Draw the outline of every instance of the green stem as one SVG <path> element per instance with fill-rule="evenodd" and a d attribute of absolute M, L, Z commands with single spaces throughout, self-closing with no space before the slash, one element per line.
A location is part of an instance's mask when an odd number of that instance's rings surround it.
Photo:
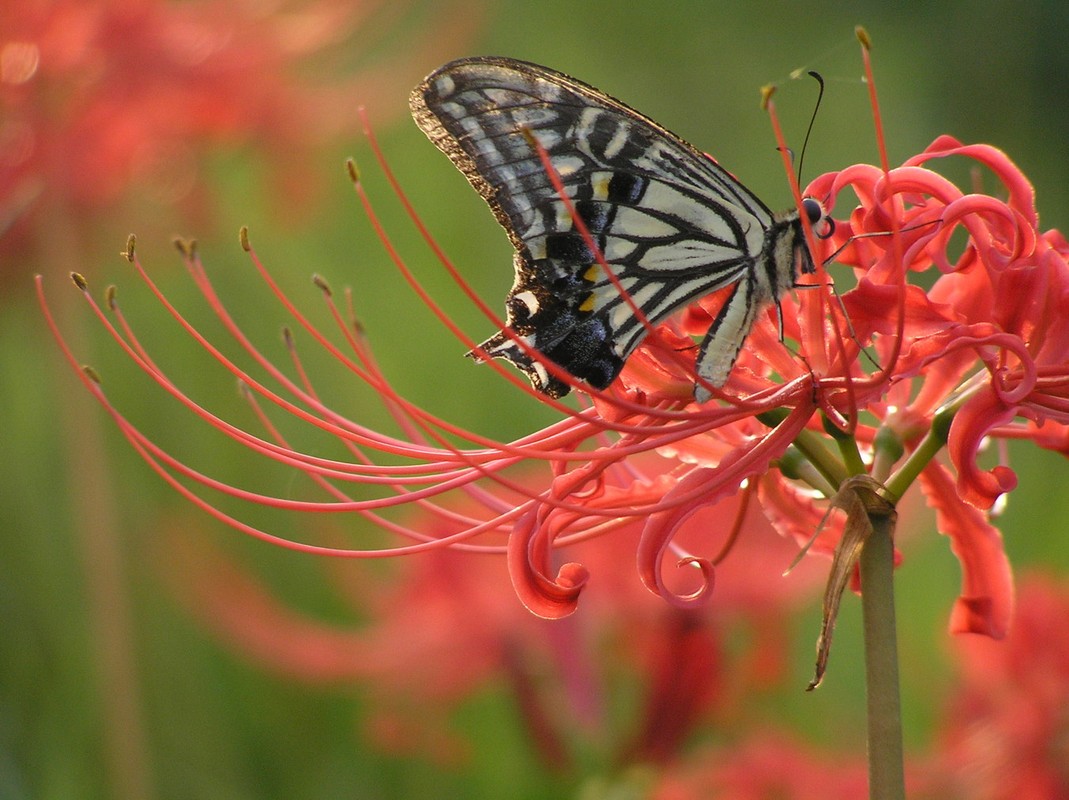
<path fill-rule="evenodd" d="M 893 543 L 894 515 L 870 514 L 873 532 L 864 545 L 860 557 L 867 693 L 869 783 L 871 800 L 902 800 L 904 796 L 904 768 L 893 579 L 894 553 Z"/>
<path fill-rule="evenodd" d="M 802 429 L 795 438 L 793 445 L 824 477 L 830 487 L 838 487 L 846 480 L 849 474 L 844 467 L 842 462 L 826 447 L 824 437 L 813 431 Z M 760 414 L 756 418 L 769 427 L 776 427 L 786 416 L 785 409 L 778 409 Z"/>
<path fill-rule="evenodd" d="M 928 464 L 947 443 L 950 425 L 957 411 L 957 407 L 942 409 L 935 414 L 931 428 L 905 461 L 883 485 L 895 498 L 900 498 Z"/>

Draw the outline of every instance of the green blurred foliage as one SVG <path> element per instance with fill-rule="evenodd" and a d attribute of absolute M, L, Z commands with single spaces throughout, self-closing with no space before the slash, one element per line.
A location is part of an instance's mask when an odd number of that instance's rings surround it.
<path fill-rule="evenodd" d="M 193 511 L 145 467 L 58 357 L 30 294 L 32 273 L 46 272 L 48 293 L 72 329 L 80 356 L 101 370 L 110 396 L 145 429 L 223 479 L 242 481 L 254 462 L 143 382 L 83 313 L 54 263 L 9 264 L 0 313 L 0 384 L 5 414 L 0 486 L 0 798 L 118 797 L 106 747 L 117 697 L 102 693 L 100 669 L 116 636 L 126 642 L 131 701 L 144 726 L 138 737 L 154 797 L 266 798 L 559 797 L 563 786 L 543 773 L 525 741 L 506 692 L 491 686 L 457 717 L 457 725 L 475 744 L 471 764 L 446 771 L 417 757 L 383 756 L 358 731 L 364 700 L 358 687 L 313 688 L 263 673 L 208 637 L 177 603 L 161 574 L 156 538 L 167 525 L 195 526 L 228 543 L 299 608 L 344 622 L 350 613 L 323 585 L 316 560 L 256 544 Z M 829 86 L 806 158 L 807 177 L 876 156 L 853 25 L 865 23 L 874 40 L 876 73 L 892 162 L 911 156 L 942 132 L 1004 148 L 1034 181 L 1045 225 L 1069 229 L 1066 80 L 1069 13 L 1061 3 L 792 3 L 592 3 L 508 1 L 484 6 L 485 30 L 449 56 L 489 52 L 538 61 L 569 72 L 640 109 L 716 157 L 774 207 L 787 206 L 789 196 L 757 89 L 773 81 L 789 139 L 800 142 L 814 99 L 812 84 L 787 79 L 798 68 L 819 69 Z M 195 230 L 207 266 L 253 340 L 277 361 L 286 357 L 277 333 L 285 313 L 254 279 L 235 238 L 238 225 L 249 224 L 255 246 L 273 273 L 318 322 L 325 320 L 310 273 L 354 290 L 356 308 L 387 373 L 405 394 L 449 419 L 498 438 L 517 435 L 553 420 L 553 415 L 463 358 L 460 347 L 411 293 L 385 256 L 353 197 L 342 163 L 356 157 L 389 231 L 420 279 L 476 339 L 490 332 L 426 250 L 388 192 L 363 139 L 330 142 L 304 171 L 317 196 L 314 207 L 293 209 L 272 189 L 259 153 L 219 153 L 213 165 L 220 197 L 208 230 Z M 476 289 L 493 304 L 511 284 L 509 245 L 473 191 L 406 118 L 406 97 L 368 111 L 388 157 L 427 223 Z M 160 230 L 170 224 L 132 205 L 109 211 L 76 251 L 95 292 L 117 281 L 123 306 L 183 388 L 239 421 L 252 419 L 225 372 L 210 368 L 160 311 L 117 254 L 129 230 Z M 942 680 L 931 668 L 945 648 L 945 623 L 958 583 L 957 564 L 928 522 L 903 545 L 907 560 L 898 577 L 908 744 L 924 748 Z M 828 680 L 817 693 L 805 695 L 818 610 L 799 619 L 791 645 L 797 654 L 792 688 L 759 712 L 787 719 L 818 742 L 838 747 L 855 739 L 863 708 L 857 603 L 847 602 Z M 1062 536 L 1069 509 L 1064 460 L 1022 446 L 1012 453 L 1021 481 L 1001 522 L 1013 563 L 1069 573 L 1069 548 Z M 91 485 L 99 503 L 115 503 L 119 621 L 109 635 L 94 614 L 94 582 L 111 579 L 108 557 L 77 533 L 80 510 L 71 503 L 75 485 Z M 205 331 L 218 332 L 165 240 L 141 238 L 140 257 L 177 305 Z M 387 422 L 354 380 L 312 355 L 310 366 L 341 410 L 362 421 Z M 72 474 L 67 450 L 77 435 L 86 436 L 95 458 L 91 474 Z M 278 469 L 257 484 L 285 494 L 292 478 Z M 411 63 L 412 86 L 436 63 Z M 358 527 L 352 541 L 380 541 Z"/>

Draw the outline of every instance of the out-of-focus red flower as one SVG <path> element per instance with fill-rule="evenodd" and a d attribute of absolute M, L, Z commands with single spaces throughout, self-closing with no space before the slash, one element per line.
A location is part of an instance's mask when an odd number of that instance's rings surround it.
<path fill-rule="evenodd" d="M 787 610 L 817 593 L 823 574 L 815 562 L 801 565 L 788 581 L 767 564 L 788 565 L 795 548 L 757 514 L 750 514 L 738 547 L 718 575 L 718 602 L 714 609 L 674 609 L 627 578 L 639 530 L 635 523 L 612 536 L 577 544 L 576 552 L 597 569 L 580 615 L 568 622 L 540 620 L 515 602 L 501 602 L 509 581 L 496 559 L 438 550 L 405 559 L 394 572 L 376 575 L 364 565 L 335 565 L 333 581 L 364 623 L 332 625 L 290 609 L 247 569 L 202 539 L 189 536 L 188 525 L 166 537 L 167 547 L 159 561 L 177 593 L 224 644 L 258 666 L 310 684 L 357 685 L 369 698 L 368 736 L 379 745 L 446 762 L 463 758 L 469 744 L 451 730 L 450 715 L 460 703 L 495 687 L 510 690 L 533 745 L 548 764 L 560 768 L 570 763 L 575 736 L 614 743 L 619 764 L 664 763 L 678 757 L 689 734 L 712 716 L 725 722 L 739 714 L 745 699 L 784 675 Z M 715 518 L 735 516 L 740 498 L 733 496 L 699 514 L 684 535 L 704 536 Z M 607 708 L 618 706 L 621 687 L 644 698 L 637 717 L 623 724 Z M 453 529 L 433 517 L 425 529 L 441 537 Z M 724 638 L 747 644 L 725 653 Z"/>
<path fill-rule="evenodd" d="M 734 746 L 703 751 L 696 767 L 676 769 L 660 780 L 651 797 L 655 800 L 697 800 L 701 798 L 731 798 L 735 800 L 764 800 L 771 797 L 780 800 L 863 800 L 869 796 L 866 763 L 863 754 L 826 753 L 792 740 L 784 735 L 768 731 Z"/>
<path fill-rule="evenodd" d="M 62 224 L 89 222 L 135 186 L 143 198 L 200 212 L 200 226 L 208 224 L 202 209 L 205 198 L 200 172 L 207 146 L 255 146 L 266 151 L 264 160 L 283 183 L 289 214 L 300 208 L 310 185 L 305 172 L 312 146 L 340 133 L 357 130 L 359 103 L 391 108 L 384 100 L 401 95 L 407 82 L 405 64 L 433 56 L 444 40 L 437 26 L 433 37 L 413 31 L 405 45 L 377 58 L 354 56 L 353 39 L 376 19 L 382 24 L 397 13 L 372 0 L 288 0 L 282 2 L 199 0 L 32 0 L 4 4 L 0 11 L 0 232 L 6 253 L 33 233 L 32 213 L 43 205 L 64 216 Z M 474 17 L 446 13 L 441 21 L 457 35 Z M 371 54 L 366 42 L 354 52 Z"/>
<path fill-rule="evenodd" d="M 959 676 L 947 704 L 949 714 L 944 722 L 940 754 L 944 771 L 957 796 L 975 800 L 993 800 L 1012 797 L 1021 800 L 1044 800 L 1069 796 L 1069 638 L 1064 634 L 1069 613 L 1069 588 L 1062 582 L 1034 573 L 1022 581 L 1013 629 L 1002 643 L 978 637 L 963 637 L 953 642 Z"/>
<path fill-rule="evenodd" d="M 709 543 L 682 535 L 700 513 L 743 491 L 750 504 L 716 521 L 718 530 L 744 529 L 745 514 L 760 513 L 788 539 L 802 544 L 815 535 L 831 497 L 854 476 L 869 476 L 895 502 L 918 480 L 963 568 L 963 588 L 951 618 L 952 629 L 1004 636 L 1013 608 L 1012 576 L 999 535 L 987 515 L 994 499 L 1015 484 L 1009 466 L 979 467 L 979 444 L 985 438 L 1038 437 L 1052 425 L 1068 425 L 1067 252 L 1060 234 L 1040 231 L 1029 183 L 1005 154 L 987 145 L 963 145 L 942 136 L 929 149 L 892 170 L 861 164 L 817 178 L 806 191 L 832 210 L 845 192 L 859 201 L 830 239 L 810 244 L 818 263 L 831 255 L 854 271 L 857 285 L 836 302 L 822 284 L 781 301 L 786 348 L 771 312 L 756 325 L 726 387 L 711 402 L 695 403 L 694 336 L 706 332 L 717 300 L 706 298 L 649 334 L 607 391 L 584 388 L 578 407 L 538 396 L 561 412 L 561 422 L 507 443 L 455 426 L 402 398 L 379 368 L 352 311 L 343 310 L 322 280 L 325 300 L 337 323 L 337 339 L 330 340 L 301 314 L 250 250 L 254 264 L 304 332 L 373 390 L 396 420 L 397 434 L 386 434 L 341 415 L 321 396 L 291 339 L 293 366 L 288 374 L 256 351 L 217 294 L 196 251 L 185 250 L 190 275 L 254 366 L 247 370 L 221 354 L 169 306 L 181 326 L 248 389 L 249 402 L 263 418 L 263 436 L 249 433 L 201 408 L 151 359 L 113 302 L 116 322 L 94 305 L 102 322 L 147 376 L 201 419 L 264 457 L 299 469 L 325 491 L 320 502 L 259 495 L 211 480 L 163 450 L 109 404 L 99 383 L 86 373 L 85 382 L 154 470 L 206 511 L 255 536 L 305 550 L 352 557 L 416 552 L 443 547 L 489 552 L 505 550 L 513 586 L 526 606 L 543 617 L 571 614 L 592 575 L 587 565 L 571 557 L 581 542 L 641 526 L 636 549 L 640 582 L 678 608 L 691 608 L 708 595 L 722 558 Z M 374 553 L 294 544 L 247 525 L 203 499 L 197 486 L 281 509 L 359 513 L 408 541 L 404 546 Z M 323 459 L 291 447 L 270 421 L 270 407 L 334 436 L 349 453 L 346 458 Z M 992 172 L 1000 185 L 992 194 L 964 193 L 932 168 L 947 156 L 969 159 Z M 469 348 L 476 345 L 427 294 L 382 231 L 394 262 L 447 328 Z M 445 537 L 435 525 L 400 523 L 391 511 L 414 504 L 453 526 Z M 808 552 L 829 553 L 841 528 L 834 517 Z M 475 502 L 475 510 L 459 515 L 443 498 L 457 493 Z M 440 250 L 434 250 L 465 292 L 471 290 Z M 525 391 L 530 389 L 504 366 L 490 366 Z M 156 289 L 131 250 L 130 257 L 149 286 Z M 556 378 L 575 381 L 547 362 Z M 929 290 L 913 278 L 935 279 Z M 502 321 L 480 303 L 495 326 Z M 357 180 L 373 222 L 375 213 Z M 540 465 L 541 481 L 529 476 Z"/>

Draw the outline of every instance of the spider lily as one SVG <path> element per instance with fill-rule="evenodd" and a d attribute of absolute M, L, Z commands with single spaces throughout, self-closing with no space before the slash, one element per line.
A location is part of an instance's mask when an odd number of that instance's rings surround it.
<path fill-rule="evenodd" d="M 109 291 L 107 309 L 97 306 L 80 275 L 75 280 L 99 319 L 134 363 L 197 418 L 264 458 L 289 466 L 320 486 L 326 499 L 314 501 L 260 494 L 212 479 L 163 449 L 112 405 L 92 370 L 82 371 L 83 381 L 144 459 L 166 481 L 208 513 L 246 533 L 289 548 L 344 557 L 383 557 L 447 547 L 474 552 L 506 553 L 513 586 L 525 606 L 542 617 L 571 614 L 591 574 L 583 564 L 560 557 L 574 545 L 639 524 L 638 575 L 645 587 L 677 606 L 692 606 L 708 595 L 720 555 L 690 541 L 698 512 L 741 490 L 785 536 L 810 545 L 809 552 L 832 553 L 843 529 L 838 517 L 821 527 L 828 503 L 852 477 L 867 476 L 893 504 L 918 480 L 963 567 L 963 589 L 950 621 L 954 630 L 1004 636 L 1012 608 L 1012 577 L 989 509 L 1015 482 L 1005 463 L 986 471 L 978 465 L 980 443 L 989 438 L 1029 438 L 1064 450 L 1069 421 L 1068 247 L 1058 232 L 1040 232 L 1029 183 L 1005 154 L 987 145 L 963 145 L 943 136 L 924 152 L 895 168 L 857 165 L 821 176 L 805 190 L 832 211 L 846 189 L 860 202 L 824 242 L 808 237 L 817 262 L 832 255 L 853 270 L 857 285 L 836 302 L 823 283 L 780 302 L 785 347 L 772 314 L 756 325 L 728 383 L 712 403 L 694 403 L 693 335 L 705 332 L 718 298 L 707 298 L 652 330 L 612 386 L 572 405 L 535 395 L 561 412 L 560 422 L 512 441 L 498 441 L 451 424 L 403 398 L 379 367 L 352 311 L 321 278 L 316 280 L 336 329 L 332 337 L 317 328 L 275 282 L 243 233 L 242 242 L 256 271 L 304 333 L 380 397 L 400 433 L 386 434 L 337 413 L 314 385 L 292 334 L 285 337 L 293 365 L 287 372 L 270 362 L 244 334 L 213 285 L 195 245 L 180 245 L 189 275 L 256 372 L 225 356 L 168 302 L 139 262 L 132 240 L 126 255 L 170 316 L 224 369 L 239 380 L 263 427 L 258 434 L 243 430 L 192 400 L 150 356 Z M 205 499 L 207 489 L 277 509 L 358 514 L 386 528 L 407 543 L 372 551 L 299 543 L 254 527 Z M 931 168 L 933 160 L 953 156 L 970 159 L 992 171 L 1008 197 L 964 192 Z M 272 408 L 334 437 L 349 455 L 341 459 L 316 456 L 291 445 L 270 419 Z M 355 189 L 399 270 L 446 327 L 470 350 L 478 345 L 437 305 L 394 249 L 353 167 Z M 496 327 L 504 324 L 472 291 L 423 227 L 419 227 L 436 257 Z M 413 506 L 450 524 L 449 534 L 430 534 L 394 511 Z M 491 367 L 524 392 L 535 393 L 506 367 L 491 361 Z M 947 244 L 958 229 L 967 237 L 959 256 L 952 256 Z M 909 280 L 923 271 L 937 276 L 927 291 Z M 78 364 L 50 316 L 49 321 L 73 366 Z M 668 559 L 686 568 L 670 577 L 663 566 Z M 558 366 L 545 362 L 546 371 L 574 383 Z M 847 559 L 838 570 L 844 582 L 853 564 Z M 742 513 L 724 529 L 744 528 Z M 950 464 L 935 459 L 945 446 Z M 451 496 L 465 497 L 463 513 Z M 540 465 L 542 479 L 528 477 Z"/>

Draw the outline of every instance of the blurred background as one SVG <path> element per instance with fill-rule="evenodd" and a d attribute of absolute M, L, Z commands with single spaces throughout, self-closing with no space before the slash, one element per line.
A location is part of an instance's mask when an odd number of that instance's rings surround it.
<path fill-rule="evenodd" d="M 792 598 L 770 645 L 768 620 L 740 601 L 730 621 L 697 637 L 657 609 L 592 604 L 556 627 L 529 619 L 509 589 L 503 561 L 341 564 L 255 543 L 194 509 L 148 469 L 61 359 L 33 295 L 33 275 L 42 274 L 51 307 L 81 359 L 100 371 L 110 399 L 163 445 L 221 479 L 284 495 L 294 492 L 295 477 L 224 440 L 154 388 L 107 338 L 65 276 L 83 272 L 97 298 L 110 283 L 147 345 L 187 393 L 247 427 L 252 416 L 227 373 L 201 354 L 162 311 L 119 254 L 134 231 L 141 260 L 172 301 L 211 337 L 225 338 L 184 272 L 172 235 L 194 236 L 211 276 L 250 338 L 282 365 L 284 312 L 254 276 L 236 239 L 242 224 L 273 275 L 316 321 L 327 320 L 310 274 L 353 289 L 356 310 L 385 370 L 402 393 L 447 419 L 490 436 L 512 439 L 555 420 L 553 414 L 470 362 L 397 275 L 361 211 L 342 165 L 354 156 L 387 227 L 410 265 L 461 326 L 477 339 L 492 333 L 426 250 L 375 166 L 356 111 L 363 105 L 390 163 L 424 219 L 476 290 L 496 308 L 512 280 L 510 245 L 481 201 L 407 117 L 407 92 L 439 63 L 467 54 L 500 54 L 551 65 L 617 96 L 716 157 L 774 209 L 789 206 L 789 193 L 757 90 L 773 81 L 787 137 L 800 145 L 816 93 L 809 80 L 789 80 L 795 69 L 818 69 L 829 87 L 805 159 L 806 178 L 877 158 L 854 26 L 870 31 L 891 163 L 900 163 L 943 133 L 1004 148 L 1034 183 L 1044 228 L 1069 229 L 1068 9 L 1061 3 L 826 4 L 818 8 L 790 2 L 703 3 L 442 2 L 62 0 L 6 4 L 0 15 L 0 442 L 0 798 L 690 797 L 702 769 L 769 761 L 802 776 L 828 771 L 826 796 L 857 796 L 864 708 L 857 600 L 847 597 L 829 676 L 818 692 L 807 694 L 820 601 L 812 584 Z M 950 748 L 964 656 L 944 631 L 960 577 L 956 561 L 924 510 L 915 510 L 897 579 L 908 751 L 919 764 Z M 1009 451 L 1021 481 L 999 521 L 1020 584 L 1043 598 L 1067 598 L 1069 499 L 1064 458 L 1024 446 Z M 375 548 L 391 541 L 358 519 L 291 518 L 247 508 L 243 518 L 287 536 Z M 335 407 L 365 424 L 388 426 L 388 418 L 352 377 L 308 355 Z M 699 668 L 691 707 L 652 711 L 671 669 L 634 643 L 665 641 L 676 659 Z M 560 640 L 579 636 L 582 665 L 565 668 Z M 613 581 L 637 584 L 629 544 Z M 780 751 L 754 752 L 754 741 L 779 743 Z"/>

